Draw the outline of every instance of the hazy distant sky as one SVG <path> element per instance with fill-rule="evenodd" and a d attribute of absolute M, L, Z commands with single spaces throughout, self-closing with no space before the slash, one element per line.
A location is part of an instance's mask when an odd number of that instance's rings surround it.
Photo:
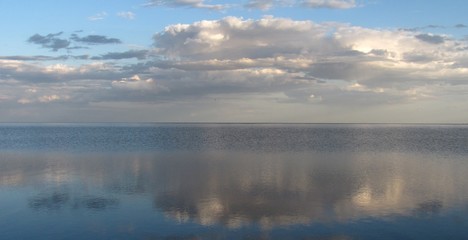
<path fill-rule="evenodd" d="M 88 0 L 74 1 L 52 0 L 0 0 L 0 122 L 104 122 L 111 121 L 134 122 L 411 122 L 468 123 L 468 0 L 429 1 L 421 0 L 248 0 L 241 1 L 217 0 Z"/>

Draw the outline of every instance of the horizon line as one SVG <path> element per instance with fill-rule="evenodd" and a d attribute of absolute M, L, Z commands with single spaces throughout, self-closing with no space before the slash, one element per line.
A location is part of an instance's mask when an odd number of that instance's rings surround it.
<path fill-rule="evenodd" d="M 178 121 L 170 122 L 172 121 L 138 122 L 131 122 L 127 121 L 117 122 L 97 122 L 99 121 L 93 122 L 88 122 L 0 122 L 0 125 L 19 124 L 17 125 L 28 124 L 77 124 L 77 125 L 81 124 L 85 125 L 90 124 L 110 124 L 108 125 L 117 124 L 182 124 L 193 124 L 206 125 L 210 124 L 229 125 L 246 125 L 250 124 L 255 125 L 265 125 L 269 124 L 274 125 L 326 125 L 390 125 L 468 125 L 468 123 L 452 123 L 428 122 L 424 123 L 420 122 L 197 122 L 199 121 L 192 122 Z"/>

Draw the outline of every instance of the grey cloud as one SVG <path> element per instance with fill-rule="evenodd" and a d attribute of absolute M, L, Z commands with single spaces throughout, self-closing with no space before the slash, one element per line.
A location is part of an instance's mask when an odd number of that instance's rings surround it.
<path fill-rule="evenodd" d="M 349 61 L 343 62 L 337 61 L 335 62 L 321 62 L 313 64 L 308 70 L 308 75 L 312 76 L 319 79 L 338 80 L 345 80 L 349 81 L 358 79 L 362 79 L 366 75 L 367 75 L 369 71 L 364 71 L 365 65 L 358 62 L 353 62 Z"/>
<path fill-rule="evenodd" d="M 60 33 L 53 34 L 49 34 L 44 36 L 39 34 L 36 34 L 32 36 L 27 40 L 28 42 L 40 45 L 44 48 L 48 48 L 54 50 L 52 51 L 57 51 L 60 49 L 65 49 L 69 47 L 71 43 L 69 40 L 60 38 L 59 37 L 64 32 L 58 32 Z"/>
<path fill-rule="evenodd" d="M 90 35 L 83 37 L 79 37 L 78 35 L 74 34 L 72 34 L 71 39 L 74 41 L 92 45 L 103 44 L 118 44 L 122 43 L 120 39 L 114 38 L 110 38 L 106 36 L 100 35 Z"/>
<path fill-rule="evenodd" d="M 400 28 L 397 30 L 402 31 L 415 32 L 421 29 L 416 27 L 414 28 Z"/>
<path fill-rule="evenodd" d="M 468 26 L 464 24 L 456 24 L 455 27 L 458 28 L 468 28 Z"/>
<path fill-rule="evenodd" d="M 77 56 L 71 55 L 49 56 L 40 55 L 32 56 L 21 56 L 17 55 L 15 56 L 0 56 L 0 60 L 6 60 L 25 61 L 48 61 L 67 60 L 72 59 L 81 60 L 85 60 L 89 59 L 89 55 L 75 55 Z"/>
<path fill-rule="evenodd" d="M 214 71 L 237 70 L 257 68 L 269 68 L 280 69 L 291 72 L 307 69 L 312 65 L 312 61 L 307 59 L 269 58 L 260 58 L 255 60 L 249 59 L 223 60 L 214 59 L 203 61 L 204 60 L 196 61 L 156 61 L 149 64 L 152 66 L 156 66 L 162 69 L 176 69 L 186 71 Z"/>
<path fill-rule="evenodd" d="M 69 56 L 72 57 L 74 59 L 81 60 L 85 60 L 89 59 L 89 55 L 80 55 L 76 56 Z"/>
<path fill-rule="evenodd" d="M 36 56 L 0 56 L 0 59 L 3 60 L 8 60 L 27 61 L 45 61 L 62 60 L 66 60 L 70 57 L 65 55 L 55 57 L 49 56 L 38 55 Z"/>
<path fill-rule="evenodd" d="M 17 56 L 0 56 L 0 60 L 4 60 L 25 61 L 36 61 L 40 62 L 45 61 L 54 61 L 61 60 L 63 61 L 71 59 L 81 60 L 85 60 L 89 59 L 89 55 L 75 55 L 77 56 L 71 55 L 50 56 L 37 55 L 35 56 L 21 56 L 15 55 Z"/>
<path fill-rule="evenodd" d="M 429 34 L 419 34 L 414 37 L 424 42 L 430 43 L 433 44 L 440 44 L 445 42 L 445 38 L 441 36 L 437 35 Z"/>
<path fill-rule="evenodd" d="M 94 57 L 91 59 L 98 60 L 117 60 L 126 59 L 135 58 L 139 60 L 142 60 L 147 58 L 149 51 L 147 50 L 128 50 L 130 51 L 122 52 L 112 52 L 102 55 L 98 57 Z"/>
<path fill-rule="evenodd" d="M 207 4 L 205 0 L 150 0 L 144 5 L 147 6 L 151 7 L 158 6 L 179 7 L 197 8 L 201 8 L 215 10 L 222 10 L 228 7 L 228 5 L 218 4 Z"/>
<path fill-rule="evenodd" d="M 105 44 L 118 44 L 122 43 L 120 39 L 107 37 L 102 35 L 90 35 L 82 37 L 75 33 L 72 34 L 68 37 L 60 37 L 63 35 L 63 31 L 58 33 L 53 33 L 45 35 L 36 34 L 30 37 L 27 41 L 30 43 L 37 44 L 45 48 L 52 49 L 53 51 L 57 51 L 62 49 L 66 49 L 67 51 L 79 49 L 89 49 L 89 47 L 84 46 L 80 46 L 80 44 L 94 45 Z M 73 46 L 72 43 L 78 44 Z"/>
<path fill-rule="evenodd" d="M 386 57 L 386 58 L 391 57 L 395 57 L 395 54 L 385 49 L 373 49 L 368 53 L 375 56 Z"/>
<path fill-rule="evenodd" d="M 436 57 L 431 55 L 425 54 L 423 53 L 411 52 L 409 53 L 405 53 L 403 57 L 405 61 L 410 62 L 418 62 L 423 63 L 432 61 L 436 59 Z"/>
<path fill-rule="evenodd" d="M 445 28 L 445 26 L 431 24 L 429 25 L 428 25 L 424 28 L 430 28 L 434 29 L 441 28 Z"/>
<path fill-rule="evenodd" d="M 72 47 L 68 47 L 67 50 L 69 51 L 70 50 L 85 49 L 89 49 L 89 47 L 79 46 L 74 46 Z"/>
<path fill-rule="evenodd" d="M 429 25 L 424 26 L 420 27 L 406 28 L 402 28 L 399 30 L 406 31 L 414 32 L 421 31 L 427 29 L 444 29 L 448 28 L 447 26 L 431 24 Z M 454 26 L 456 27 L 459 25 Z"/>

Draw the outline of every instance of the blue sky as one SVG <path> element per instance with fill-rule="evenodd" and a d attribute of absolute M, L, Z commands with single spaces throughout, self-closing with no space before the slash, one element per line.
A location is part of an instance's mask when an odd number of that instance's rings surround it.
<path fill-rule="evenodd" d="M 110 121 L 153 122 L 409 122 L 466 123 L 468 107 L 468 32 L 467 2 L 460 0 L 443 1 L 327 0 L 252 0 L 238 1 L 176 0 L 172 1 L 156 0 L 122 1 L 98 0 L 69 1 L 47 0 L 42 1 L 2 0 L 0 4 L 0 28 L 4 32 L 0 41 L 0 94 L 1 122 L 106 122 Z"/>

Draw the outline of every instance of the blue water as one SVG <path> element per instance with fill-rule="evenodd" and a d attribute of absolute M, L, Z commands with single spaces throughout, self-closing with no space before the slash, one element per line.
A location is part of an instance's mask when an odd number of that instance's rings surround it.
<path fill-rule="evenodd" d="M 468 125 L 426 125 L 264 124 L 4 124 L 0 126 L 0 239 L 457 239 L 468 239 Z"/>

